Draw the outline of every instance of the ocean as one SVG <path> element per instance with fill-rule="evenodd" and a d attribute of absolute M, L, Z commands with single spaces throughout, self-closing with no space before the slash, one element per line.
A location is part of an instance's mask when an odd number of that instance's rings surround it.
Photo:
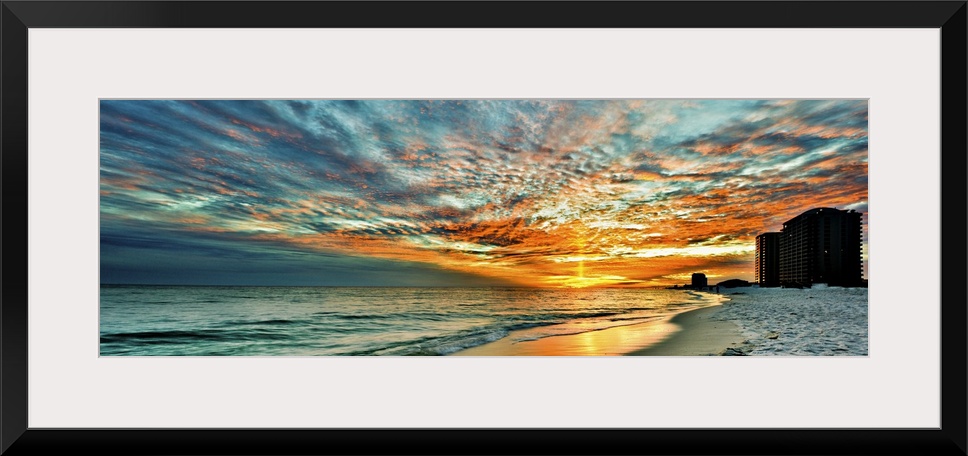
<path fill-rule="evenodd" d="M 680 290 L 645 289 L 426 288 L 366 287 L 290 287 L 101 285 L 100 293 L 100 356 L 356 356 L 360 355 L 417 356 L 459 355 L 462 350 L 505 339 L 512 343 L 597 331 L 618 326 L 646 323 L 683 311 L 718 304 L 718 295 Z"/>

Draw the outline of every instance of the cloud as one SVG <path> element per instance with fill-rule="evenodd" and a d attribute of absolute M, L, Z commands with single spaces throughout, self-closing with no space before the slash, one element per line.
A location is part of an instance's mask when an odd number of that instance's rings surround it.
<path fill-rule="evenodd" d="M 575 273 L 564 259 L 585 258 L 596 265 L 580 272 L 600 284 L 656 284 L 685 268 L 716 267 L 748 279 L 752 275 L 752 238 L 814 206 L 867 209 L 867 102 L 851 100 L 275 100 L 212 101 L 106 100 L 101 102 L 100 185 L 103 263 L 159 273 L 158 277 L 180 278 L 177 253 L 211 263 L 207 277 L 224 277 L 227 271 L 244 267 L 248 281 L 286 271 L 330 268 L 347 258 L 366 258 L 370 265 L 385 261 L 389 268 L 412 269 L 418 265 L 443 283 L 491 283 L 543 285 Z M 166 259 L 152 264 L 134 264 L 146 251 Z M 324 275 L 296 274 L 308 283 L 327 283 Z"/>

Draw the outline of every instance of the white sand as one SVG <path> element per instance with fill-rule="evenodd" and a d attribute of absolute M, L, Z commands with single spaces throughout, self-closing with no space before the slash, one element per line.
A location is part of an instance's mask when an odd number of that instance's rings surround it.
<path fill-rule="evenodd" d="M 747 340 L 736 348 L 749 355 L 843 355 L 864 356 L 868 355 L 868 294 L 866 288 L 846 288 L 818 286 L 808 289 L 793 289 L 746 287 L 720 290 L 722 294 L 732 300 L 722 305 L 722 310 L 711 316 L 709 320 L 730 321 L 738 325 Z"/>

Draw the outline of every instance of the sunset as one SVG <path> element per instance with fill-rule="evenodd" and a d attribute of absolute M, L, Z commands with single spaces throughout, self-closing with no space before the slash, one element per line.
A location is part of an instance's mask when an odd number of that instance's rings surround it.
<path fill-rule="evenodd" d="M 688 283 L 692 273 L 703 272 L 712 283 L 733 278 L 753 281 L 755 238 L 812 207 L 829 207 L 860 212 L 863 220 L 863 269 L 867 271 L 868 106 L 866 100 L 290 100 L 222 101 L 105 100 L 100 103 L 100 172 L 101 280 L 102 284 L 513 287 L 587 288 L 592 287 L 664 287 Z"/>
<path fill-rule="evenodd" d="M 285 356 L 364 356 L 867 355 L 868 101 L 864 100 L 104 100 L 100 104 L 100 323 L 102 355 Z"/>

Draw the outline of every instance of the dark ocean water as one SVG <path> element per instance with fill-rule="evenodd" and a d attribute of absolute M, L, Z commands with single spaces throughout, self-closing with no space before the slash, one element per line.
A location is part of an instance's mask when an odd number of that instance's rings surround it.
<path fill-rule="evenodd" d="M 100 296 L 100 355 L 281 356 L 348 355 L 445 355 L 507 337 L 528 340 L 594 331 L 616 326 L 643 323 L 685 310 L 715 304 L 719 300 L 713 295 L 676 290 L 629 289 L 432 288 L 342 287 L 223 287 L 102 285 Z"/>

